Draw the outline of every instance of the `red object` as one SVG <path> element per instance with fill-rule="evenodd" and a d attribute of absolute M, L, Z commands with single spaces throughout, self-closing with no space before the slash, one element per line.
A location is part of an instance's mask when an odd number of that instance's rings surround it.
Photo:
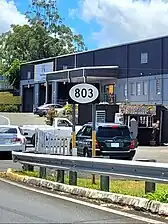
<path fill-rule="evenodd" d="M 96 149 L 100 149 L 100 145 L 98 141 L 96 141 L 96 146 L 95 147 Z"/>
<path fill-rule="evenodd" d="M 23 141 L 19 138 L 16 138 L 12 139 L 12 142 L 21 142 Z"/>
<path fill-rule="evenodd" d="M 118 125 L 113 125 L 112 128 L 118 128 Z"/>
<path fill-rule="evenodd" d="M 131 149 L 135 149 L 135 141 L 133 140 L 132 139 L 129 147 Z"/>

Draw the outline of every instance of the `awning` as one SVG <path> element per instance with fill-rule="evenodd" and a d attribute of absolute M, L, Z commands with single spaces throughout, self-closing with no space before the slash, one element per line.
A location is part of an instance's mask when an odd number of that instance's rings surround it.
<path fill-rule="evenodd" d="M 57 71 L 46 73 L 46 81 L 69 82 L 79 83 L 82 82 L 94 82 L 102 80 L 107 80 L 118 77 L 118 66 L 97 66 L 95 67 L 83 67 L 71 69 L 69 69 Z"/>

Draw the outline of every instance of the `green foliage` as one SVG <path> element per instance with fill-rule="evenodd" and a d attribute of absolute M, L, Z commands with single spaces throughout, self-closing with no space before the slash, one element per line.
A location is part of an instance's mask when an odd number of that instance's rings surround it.
<path fill-rule="evenodd" d="M 68 104 L 64 106 L 65 114 L 67 115 L 72 114 L 72 105 L 70 104 Z"/>
<path fill-rule="evenodd" d="M 18 106 L 16 105 L 0 105 L 0 112 L 19 112 Z"/>
<path fill-rule="evenodd" d="M 36 24 L 43 26 L 48 33 L 49 35 L 53 37 L 53 48 L 55 48 L 56 52 L 58 52 L 58 55 L 63 54 L 86 50 L 83 39 L 82 35 L 78 34 L 73 34 L 72 30 L 67 26 L 63 23 L 63 19 L 60 17 L 56 4 L 56 0 L 32 0 L 32 5 L 28 8 L 30 9 L 26 12 L 26 16 L 30 24 L 35 25 Z"/>
<path fill-rule="evenodd" d="M 11 30 L 4 34 L 0 35 L 0 74 L 6 75 L 10 84 L 14 86 L 15 88 L 19 88 L 19 72 L 20 64 L 28 61 L 51 57 L 55 57 L 59 55 L 82 51 L 86 49 L 84 43 L 82 35 L 74 34 L 70 28 L 64 24 L 62 19 L 60 17 L 57 9 L 55 0 L 32 0 L 32 4 L 26 14 L 29 24 L 21 26 L 17 25 L 11 25 Z"/>
<path fill-rule="evenodd" d="M 15 59 L 11 64 L 11 65 L 5 73 L 6 76 L 10 84 L 16 88 L 17 89 L 19 89 L 20 77 L 19 72 L 20 74 L 20 61 L 17 59 Z"/>
<path fill-rule="evenodd" d="M 151 200 L 159 201 L 164 203 L 168 203 L 168 191 L 158 191 L 154 193 L 150 193 L 146 195 L 145 196 L 145 197 Z"/>

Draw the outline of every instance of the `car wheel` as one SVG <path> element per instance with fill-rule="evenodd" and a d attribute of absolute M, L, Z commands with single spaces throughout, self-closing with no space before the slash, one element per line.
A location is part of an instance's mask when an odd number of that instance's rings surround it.
<path fill-rule="evenodd" d="M 39 114 L 39 117 L 43 117 L 43 114 Z"/>
<path fill-rule="evenodd" d="M 32 144 L 34 148 L 35 146 L 35 133 L 32 137 Z"/>

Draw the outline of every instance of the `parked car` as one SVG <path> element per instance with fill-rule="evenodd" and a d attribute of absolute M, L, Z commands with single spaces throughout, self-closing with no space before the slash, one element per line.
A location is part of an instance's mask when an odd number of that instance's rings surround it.
<path fill-rule="evenodd" d="M 20 127 L 12 125 L 0 125 L 0 152 L 8 153 L 14 151 L 25 151 L 26 147 L 26 139 L 21 130 Z"/>
<path fill-rule="evenodd" d="M 41 117 L 46 116 L 48 111 L 51 107 L 54 107 L 59 113 L 60 109 L 62 112 L 64 109 L 62 105 L 58 104 L 45 104 L 40 106 L 36 108 L 35 108 L 33 112 L 35 113 L 33 114 L 39 115 Z"/>
<path fill-rule="evenodd" d="M 131 136 L 129 129 L 126 125 L 121 124 L 109 123 L 98 123 L 96 126 L 96 156 L 100 156 L 107 157 L 113 159 L 121 159 L 132 160 L 136 152 L 135 142 L 134 141 Z M 92 123 L 88 123 L 83 126 L 79 131 L 76 136 L 77 142 L 77 152 L 78 156 L 80 156 L 91 157 L 92 153 Z"/>

